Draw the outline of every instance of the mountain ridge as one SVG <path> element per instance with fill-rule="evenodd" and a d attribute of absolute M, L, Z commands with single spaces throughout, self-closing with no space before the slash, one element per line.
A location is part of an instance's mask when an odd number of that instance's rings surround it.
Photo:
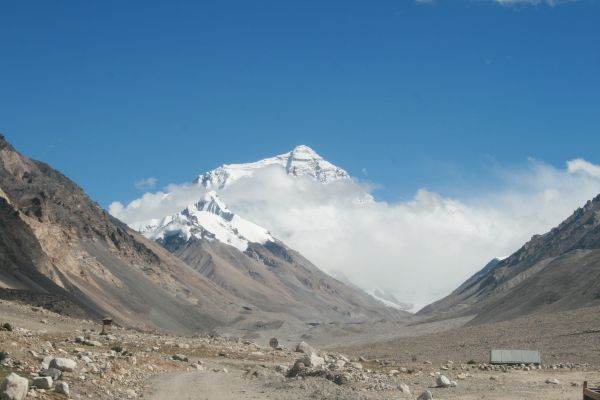
<path fill-rule="evenodd" d="M 303 332 L 306 320 L 341 321 L 368 321 L 377 318 L 397 319 L 403 316 L 386 308 L 367 295 L 328 276 L 298 254 L 277 241 L 262 243 L 248 241 L 245 251 L 201 236 L 192 240 L 160 244 L 143 236 L 109 214 L 89 198 L 79 186 L 46 164 L 22 156 L 4 138 L 0 136 L 0 214 L 6 216 L 0 225 L 0 258 L 10 261 L 0 265 L 0 288 L 65 295 L 94 318 L 110 314 L 118 323 L 145 329 L 157 329 L 189 333 L 201 331 L 244 331 L 251 335 L 265 326 L 284 328 L 291 332 Z M 193 211 L 211 214 L 226 222 L 240 221 L 213 195 Z M 188 263 L 174 253 L 185 249 Z"/>
<path fill-rule="evenodd" d="M 346 171 L 341 168 L 336 166 L 323 158 L 311 148 L 305 145 L 298 145 L 291 151 L 280 155 L 259 160 L 254 162 L 235 164 L 224 164 L 210 171 L 199 175 L 193 182 L 199 184 L 209 189 L 221 189 L 239 179 L 246 177 L 251 177 L 256 170 L 269 167 L 278 167 L 283 168 L 288 175 L 299 176 L 309 176 L 323 183 L 329 183 L 341 179 L 350 179 L 350 175 Z"/>
<path fill-rule="evenodd" d="M 535 235 L 517 251 L 510 256 L 491 265 L 490 264 L 467 280 L 449 295 L 423 308 L 417 314 L 423 316 L 449 317 L 475 315 L 473 323 L 493 322 L 538 312 L 559 311 L 600 304 L 600 194 L 576 210 L 559 225 L 542 235 Z"/>

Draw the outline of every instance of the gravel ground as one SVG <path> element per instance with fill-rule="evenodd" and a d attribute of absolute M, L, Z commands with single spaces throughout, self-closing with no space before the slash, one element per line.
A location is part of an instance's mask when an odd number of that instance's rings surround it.
<path fill-rule="evenodd" d="M 99 336 L 100 325 L 94 322 L 69 318 L 38 308 L 2 301 L 0 305 L 0 322 L 10 322 L 15 329 L 11 332 L 0 332 L 0 350 L 9 353 L 0 370 L 0 376 L 13 372 L 30 379 L 38 373 L 43 358 L 58 356 L 76 360 L 77 368 L 72 372 L 64 372 L 61 379 L 70 385 L 72 399 L 150 399 L 155 400 L 204 399 L 208 400 L 281 399 L 362 399 L 366 400 L 414 399 L 425 390 L 430 390 L 435 399 L 479 399 L 502 400 L 515 399 L 552 400 L 581 399 L 581 385 L 584 379 L 596 384 L 600 379 L 600 369 L 585 363 L 598 359 L 587 352 L 598 352 L 598 335 L 592 327 L 599 322 L 597 309 L 581 310 L 575 313 L 528 319 L 509 323 L 486 326 L 455 328 L 432 334 L 430 328 L 412 330 L 415 335 L 364 345 L 365 333 L 361 331 L 359 344 L 336 350 L 327 349 L 313 354 L 324 366 L 300 367 L 298 374 L 291 374 L 289 369 L 301 354 L 284 348 L 276 351 L 275 365 L 268 347 L 247 340 L 214 336 L 181 337 L 117 329 L 109 336 Z M 496 344 L 542 345 L 545 366 L 541 369 L 520 368 L 501 371 L 482 363 L 486 359 L 485 349 Z M 28 398 L 61 399 L 66 397 L 51 390 L 34 390 Z M 436 387 L 436 372 L 458 382 L 456 387 L 445 388 Z M 401 392 L 401 384 L 406 385 L 411 394 Z M 81 339 L 100 342 L 87 346 Z M 405 327 L 403 334 L 410 334 L 412 327 Z M 550 379 L 558 379 L 558 384 L 545 383 Z M 477 361 L 473 364 L 465 363 L 472 358 Z"/>

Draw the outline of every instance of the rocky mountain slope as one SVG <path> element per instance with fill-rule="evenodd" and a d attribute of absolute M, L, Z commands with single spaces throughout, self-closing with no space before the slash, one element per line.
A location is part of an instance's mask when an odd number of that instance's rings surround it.
<path fill-rule="evenodd" d="M 464 283 L 450 295 L 422 309 L 418 315 L 449 317 L 475 314 L 476 318 L 471 323 L 476 323 L 505 320 L 534 313 L 560 311 L 596 305 L 600 305 L 600 195 L 576 211 L 566 220 L 546 234 L 535 236 L 519 250 L 504 260 L 497 260 L 487 266 Z"/>
<path fill-rule="evenodd" d="M 229 210 L 214 190 L 210 189 L 216 185 L 208 184 L 207 191 L 201 200 L 187 207 L 177 214 L 165 217 L 158 222 L 144 227 L 141 232 L 148 238 L 156 241 L 220 287 L 244 301 L 248 310 L 260 310 L 270 313 L 275 319 L 271 325 L 281 324 L 289 316 L 309 324 L 331 321 L 356 322 L 378 318 L 398 318 L 406 315 L 356 287 L 339 281 L 324 273 L 302 256 L 275 238 L 265 229 L 243 218 Z M 247 318 L 247 324 L 255 323 L 255 319 Z"/>
<path fill-rule="evenodd" d="M 0 136 L 0 247 L 0 287 L 67 296 L 89 315 L 96 317 L 108 315 L 127 325 L 184 332 L 246 329 L 251 331 L 286 327 L 298 335 L 297 328 L 307 328 L 307 322 L 322 321 L 363 322 L 380 318 L 398 318 L 402 315 L 378 302 L 360 290 L 339 282 L 320 271 L 300 255 L 276 240 L 265 230 L 230 212 L 214 193 L 207 193 L 207 197 L 145 232 L 151 239 L 146 238 L 111 216 L 95 203 L 73 182 L 47 165 L 23 156 Z"/>
<path fill-rule="evenodd" d="M 32 160 L 19 153 L 0 135 L 0 259 L 0 287 L 27 290 L 35 292 L 65 294 L 92 316 L 113 315 L 119 322 L 142 327 L 168 329 L 187 332 L 211 329 L 227 322 L 227 309 L 234 307 L 235 299 L 158 245 L 133 231 L 109 215 L 95 203 L 73 182 L 44 163 Z"/>

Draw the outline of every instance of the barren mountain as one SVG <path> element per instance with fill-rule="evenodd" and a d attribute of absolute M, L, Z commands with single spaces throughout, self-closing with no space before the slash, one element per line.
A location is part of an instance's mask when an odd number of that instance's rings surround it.
<path fill-rule="evenodd" d="M 165 217 L 156 224 L 145 227 L 142 231 L 146 237 L 155 240 L 206 277 L 234 296 L 243 300 L 249 310 L 260 310 L 272 314 L 275 324 L 281 323 L 283 315 L 311 324 L 329 321 L 350 322 L 389 318 L 395 319 L 408 315 L 387 305 L 356 287 L 339 281 L 321 271 L 304 257 L 275 238 L 265 229 L 230 211 L 214 191 L 209 190 L 200 201 L 187 207 L 179 213 Z"/>
<path fill-rule="evenodd" d="M 505 320 L 533 313 L 552 311 L 561 311 L 596 305 L 600 305 L 600 195 L 576 211 L 566 220 L 546 234 L 535 236 L 519 250 L 506 259 L 494 261 L 464 283 L 450 295 L 422 309 L 418 314 L 436 317 L 447 317 L 477 314 L 472 323 L 476 323 Z"/>
<path fill-rule="evenodd" d="M 20 154 L 0 135 L 0 289 L 17 289 L 26 293 L 65 297 L 78 305 L 87 315 L 96 317 L 108 315 L 127 325 L 184 332 L 245 329 L 252 330 L 285 328 L 292 332 L 313 322 L 362 322 L 385 318 L 399 318 L 403 315 L 385 306 L 357 288 L 348 286 L 326 275 L 297 253 L 271 237 L 267 231 L 232 213 L 215 196 L 202 200 L 174 217 L 162 220 L 151 240 L 134 231 L 99 207 L 73 182 L 47 165 Z"/>
<path fill-rule="evenodd" d="M 184 331 L 207 330 L 226 322 L 226 311 L 234 305 L 235 299 L 158 245 L 138 234 L 108 214 L 86 196 L 82 189 L 60 173 L 43 163 L 32 160 L 19 153 L 0 135 L 0 258 L 0 287 L 25 290 L 37 293 L 66 295 L 91 315 L 112 315 L 120 322 L 131 325 Z"/>

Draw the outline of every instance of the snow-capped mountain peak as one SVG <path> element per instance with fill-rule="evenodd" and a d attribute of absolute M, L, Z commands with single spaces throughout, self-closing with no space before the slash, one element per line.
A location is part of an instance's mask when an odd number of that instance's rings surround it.
<path fill-rule="evenodd" d="M 145 227 L 141 232 L 151 240 L 164 241 L 175 236 L 186 241 L 192 238 L 211 240 L 216 240 L 235 247 L 241 251 L 246 251 L 249 242 L 259 243 L 263 244 L 274 239 L 267 230 L 231 212 L 225 205 L 214 191 L 208 191 L 199 202 L 189 205 L 179 213 L 165 217 L 160 222 Z"/>
<path fill-rule="evenodd" d="M 299 145 L 291 151 L 287 153 L 254 162 L 241 164 L 226 164 L 206 173 L 199 175 L 195 182 L 212 189 L 220 189 L 243 177 L 250 177 L 258 170 L 273 166 L 282 168 L 288 175 L 299 176 L 306 176 L 311 177 L 325 184 L 336 180 L 351 178 L 347 172 L 324 159 L 312 149 L 305 145 Z"/>
<path fill-rule="evenodd" d="M 161 219 L 132 225 L 148 238 L 164 243 L 172 239 L 186 242 L 193 238 L 199 239 L 216 240 L 233 246 L 242 251 L 246 250 L 249 242 L 262 243 L 275 240 L 267 230 L 243 218 L 229 210 L 218 196 L 217 192 L 242 178 L 250 178 L 258 171 L 265 168 L 281 168 L 287 175 L 295 177 L 309 177 L 325 184 L 350 177 L 346 171 L 325 160 L 311 148 L 305 145 L 300 145 L 287 153 L 254 162 L 241 164 L 226 164 L 198 176 L 194 183 L 204 187 L 207 191 L 201 200 L 188 206 L 177 214 L 167 216 Z M 368 202 L 370 198 L 368 194 L 364 197 Z"/>
<path fill-rule="evenodd" d="M 222 201 L 218 196 L 215 191 L 208 191 L 204 196 L 202 200 L 187 207 L 182 211 L 182 213 L 189 216 L 193 216 L 200 212 L 208 212 L 217 215 L 226 220 L 231 221 L 234 215 L 225 205 Z"/>

